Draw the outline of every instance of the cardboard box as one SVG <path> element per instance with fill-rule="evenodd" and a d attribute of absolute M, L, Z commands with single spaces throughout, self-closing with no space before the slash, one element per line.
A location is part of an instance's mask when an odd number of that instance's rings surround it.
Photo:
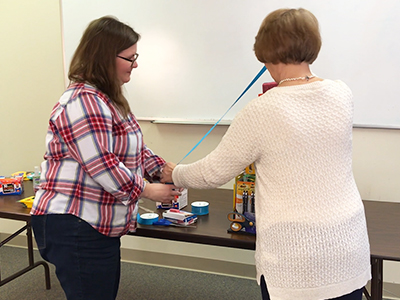
<path fill-rule="evenodd" d="M 188 193 L 187 189 L 184 189 L 182 192 L 181 197 L 180 195 L 177 199 L 172 202 L 172 205 L 164 204 L 160 202 L 156 202 L 156 207 L 159 209 L 170 209 L 172 208 L 180 210 L 188 205 Z"/>

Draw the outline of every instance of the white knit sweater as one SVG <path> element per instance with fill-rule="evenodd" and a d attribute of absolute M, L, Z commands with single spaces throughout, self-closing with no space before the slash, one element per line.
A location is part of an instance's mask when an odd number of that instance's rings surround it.
<path fill-rule="evenodd" d="M 363 205 L 353 177 L 352 168 L 352 123 L 353 107 L 351 91 L 342 81 L 323 80 L 301 85 L 274 88 L 251 102 L 237 115 L 217 148 L 202 160 L 188 165 L 178 165 L 173 172 L 173 180 L 176 186 L 201 189 L 217 187 L 229 181 L 251 163 L 256 162 L 256 224 L 257 230 L 256 253 L 257 280 L 264 274 L 271 299 L 306 300 L 334 298 L 351 292 L 364 286 L 370 278 L 370 253 Z"/>

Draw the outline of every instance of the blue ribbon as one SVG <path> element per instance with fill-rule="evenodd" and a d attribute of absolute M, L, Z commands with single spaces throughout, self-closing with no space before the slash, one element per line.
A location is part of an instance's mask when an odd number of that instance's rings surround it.
<path fill-rule="evenodd" d="M 217 125 L 223 118 L 231 109 L 241 98 L 251 87 L 267 69 L 266 68 L 264 65 L 261 70 L 259 72 L 246 88 L 241 94 L 229 108 L 223 115 L 212 127 L 200 140 L 181 160 L 177 163 L 180 164 L 194 149 L 198 148 L 197 147 L 209 134 Z"/>

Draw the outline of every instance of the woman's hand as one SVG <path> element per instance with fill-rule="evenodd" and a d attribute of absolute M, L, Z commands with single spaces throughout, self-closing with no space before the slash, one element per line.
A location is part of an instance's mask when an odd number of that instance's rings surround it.
<path fill-rule="evenodd" d="M 172 177 L 172 173 L 174 169 L 176 166 L 176 164 L 171 162 L 169 162 L 164 165 L 161 175 L 161 177 L 160 181 L 164 183 L 173 183 Z"/>
<path fill-rule="evenodd" d="M 181 194 L 180 190 L 175 186 L 171 184 L 151 183 L 146 183 L 145 188 L 140 196 L 149 199 L 156 202 L 169 203 L 170 203 L 174 200 L 176 196 L 180 196 Z"/>

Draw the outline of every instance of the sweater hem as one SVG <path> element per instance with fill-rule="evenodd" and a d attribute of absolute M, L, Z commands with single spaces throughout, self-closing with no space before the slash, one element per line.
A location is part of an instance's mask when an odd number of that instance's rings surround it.
<path fill-rule="evenodd" d="M 316 300 L 334 298 L 342 296 L 350 293 L 365 286 L 371 278 L 371 271 L 369 267 L 368 269 L 358 276 L 349 280 L 335 284 L 313 288 L 295 289 L 283 288 L 279 288 L 268 286 L 267 282 L 267 288 L 271 298 L 271 300 Z M 258 280 L 262 276 L 258 276 Z"/>

